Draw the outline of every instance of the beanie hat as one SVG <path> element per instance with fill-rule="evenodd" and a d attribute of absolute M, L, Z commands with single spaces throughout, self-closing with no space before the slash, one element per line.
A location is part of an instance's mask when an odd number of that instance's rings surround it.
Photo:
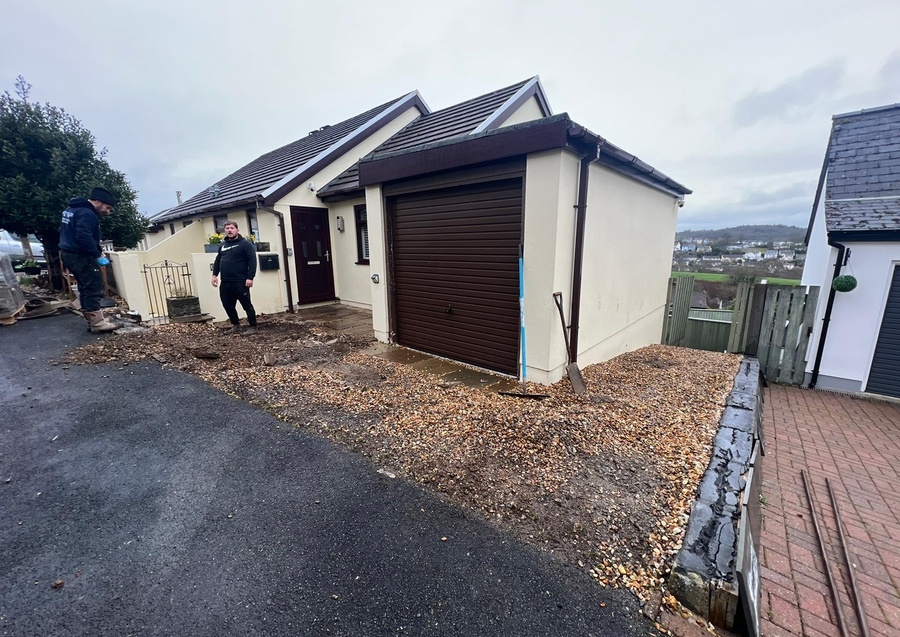
<path fill-rule="evenodd" d="M 94 187 L 88 199 L 97 201 L 112 206 L 116 206 L 116 200 L 110 191 L 101 187 Z"/>

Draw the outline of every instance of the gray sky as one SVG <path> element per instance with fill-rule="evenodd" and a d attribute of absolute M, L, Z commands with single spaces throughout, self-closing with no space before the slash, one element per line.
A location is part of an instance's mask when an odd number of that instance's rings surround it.
<path fill-rule="evenodd" d="M 900 102 L 900 0 L 758 0 L 738 3 L 707 0 L 621 2 L 605 0 L 446 0 L 440 3 L 400 0 L 317 2 L 278 0 L 2 0 L 0 7 L 0 89 L 12 92 L 19 73 L 33 85 L 31 98 L 66 108 L 94 133 L 113 167 L 124 172 L 139 195 L 139 208 L 148 215 L 174 205 L 176 189 L 190 196 L 261 154 L 299 138 L 319 126 L 338 122 L 417 88 L 435 110 L 539 74 L 554 113 L 566 112 L 577 121 L 695 190 L 680 213 L 680 230 L 758 223 L 806 224 L 833 114 Z"/>

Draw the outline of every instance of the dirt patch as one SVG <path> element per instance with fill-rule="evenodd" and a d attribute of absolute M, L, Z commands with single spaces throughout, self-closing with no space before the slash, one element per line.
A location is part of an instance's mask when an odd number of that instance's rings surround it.
<path fill-rule="evenodd" d="M 550 387 L 532 386 L 527 390 L 551 395 L 544 402 L 516 399 L 448 383 L 413 368 L 361 353 L 373 339 L 332 333 L 295 315 L 279 315 L 261 320 L 259 333 L 252 337 L 224 336 L 219 328 L 206 325 L 167 325 L 139 334 L 110 336 L 70 354 L 70 362 L 119 362 L 125 364 L 148 357 L 199 376 L 216 387 L 266 408 L 279 419 L 321 434 L 371 459 L 379 469 L 417 482 L 567 562 L 588 569 L 600 583 L 628 587 L 644 599 L 663 584 L 669 566 L 682 541 L 689 508 L 710 456 L 711 442 L 740 359 L 736 356 L 653 345 L 582 370 L 589 391 L 575 397 L 566 379 Z M 220 352 L 220 358 L 198 358 L 199 350 Z"/>

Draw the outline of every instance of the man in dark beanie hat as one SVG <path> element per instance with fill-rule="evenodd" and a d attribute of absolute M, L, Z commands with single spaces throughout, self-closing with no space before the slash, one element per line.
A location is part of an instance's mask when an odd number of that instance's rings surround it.
<path fill-rule="evenodd" d="M 107 332 L 117 329 L 118 325 L 106 319 L 101 309 L 100 303 L 104 293 L 103 281 L 100 267 L 111 263 L 103 254 L 100 247 L 101 234 L 99 217 L 109 215 L 116 204 L 116 200 L 110 191 L 101 187 L 94 187 L 87 199 L 79 197 L 71 199 L 68 207 L 62 214 L 59 246 L 64 265 L 77 280 L 81 307 L 91 332 Z"/>

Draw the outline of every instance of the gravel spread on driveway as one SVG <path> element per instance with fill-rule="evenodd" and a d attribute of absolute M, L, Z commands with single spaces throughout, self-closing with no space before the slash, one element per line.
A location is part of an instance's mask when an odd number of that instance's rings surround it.
<path fill-rule="evenodd" d="M 628 588 L 644 600 L 664 585 L 673 558 L 681 545 L 690 508 L 710 457 L 712 440 L 739 364 L 739 356 L 657 345 L 648 346 L 582 370 L 589 391 L 576 397 L 566 378 L 550 387 L 529 384 L 527 392 L 551 395 L 543 401 L 509 397 L 442 381 L 430 374 L 362 352 L 373 339 L 347 335 L 335 336 L 291 314 L 261 317 L 259 333 L 251 337 L 224 336 L 220 327 L 200 324 L 171 324 L 138 333 L 109 335 L 68 355 L 67 363 L 120 363 L 119 372 L 128 373 L 128 364 L 148 358 L 199 376 L 214 386 L 263 407 L 281 420 L 319 433 L 366 456 L 385 475 L 413 480 L 574 566 L 588 570 L 600 584 Z"/>

